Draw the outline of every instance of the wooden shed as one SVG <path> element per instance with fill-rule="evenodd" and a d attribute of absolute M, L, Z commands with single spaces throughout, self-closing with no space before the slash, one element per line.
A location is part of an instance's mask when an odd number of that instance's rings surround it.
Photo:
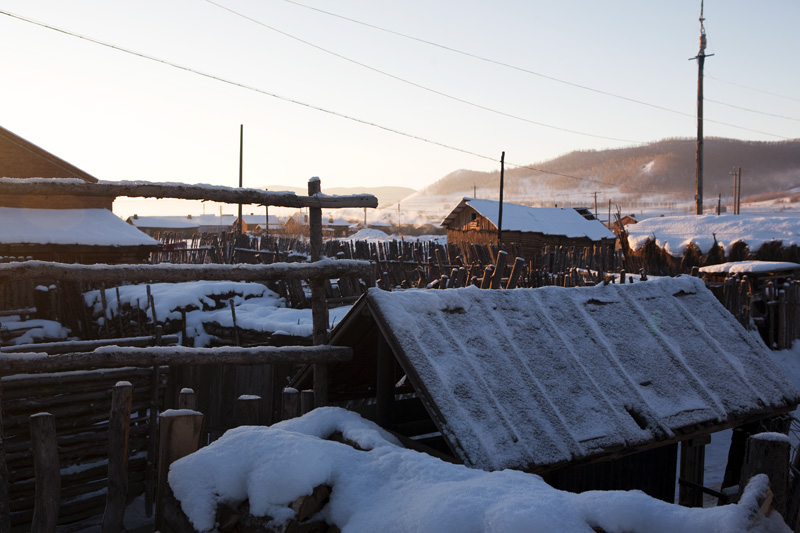
<path fill-rule="evenodd" d="M 573 208 L 538 208 L 503 202 L 502 224 L 500 221 L 500 202 L 491 200 L 463 198 L 440 224 L 447 229 L 447 242 L 463 246 L 473 244 L 498 244 L 498 226 L 502 225 L 502 243 L 512 249 L 514 244 L 518 244 L 521 248 L 523 256 L 530 261 L 540 256 L 545 246 L 573 246 L 583 248 L 597 245 L 614 246 L 617 237 L 597 219 L 588 219 Z"/>
<path fill-rule="evenodd" d="M 0 178 L 53 178 L 76 179 L 95 184 L 98 179 L 8 130 L 0 126 Z M 112 210 L 113 197 L 63 196 L 51 197 L 41 196 L 6 195 L 0 197 L 0 207 L 61 209 L 70 208 L 101 208 Z"/>
<path fill-rule="evenodd" d="M 739 325 L 698 279 L 686 276 L 626 285 L 504 290 L 457 289 L 386 292 L 372 288 L 333 330 L 331 344 L 353 347 L 354 360 L 329 366 L 329 398 L 332 404 L 355 410 L 399 435 L 409 446 L 483 470 L 517 469 L 542 475 L 555 487 L 578 492 L 593 489 L 639 489 L 670 502 L 674 497 L 678 443 L 682 443 L 682 461 L 700 461 L 699 472 L 684 475 L 688 481 L 702 485 L 702 452 L 704 439 L 712 433 L 794 410 L 800 396 L 757 342 Z M 307 370 L 293 380 L 297 387 L 310 385 Z"/>

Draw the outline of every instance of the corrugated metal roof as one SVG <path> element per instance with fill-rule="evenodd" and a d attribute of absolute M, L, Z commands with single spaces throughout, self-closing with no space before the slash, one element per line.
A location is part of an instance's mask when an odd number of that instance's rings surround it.
<path fill-rule="evenodd" d="M 684 276 L 621 286 L 500 290 L 460 289 L 387 292 L 370 289 L 366 303 L 447 441 L 466 464 L 489 470 L 508 468 L 532 470 L 646 445 L 655 441 L 672 441 L 704 424 L 718 429 L 753 416 L 784 410 L 800 402 L 799 394 L 774 365 L 765 350 L 735 321 L 698 279 Z"/>

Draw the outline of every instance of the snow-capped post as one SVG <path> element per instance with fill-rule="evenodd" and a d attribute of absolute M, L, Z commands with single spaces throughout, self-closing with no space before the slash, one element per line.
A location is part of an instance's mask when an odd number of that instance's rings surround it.
<path fill-rule="evenodd" d="M 178 403 L 178 409 L 188 409 L 195 410 L 196 406 L 196 395 L 193 389 L 189 388 L 184 388 L 179 392 Z"/>
<path fill-rule="evenodd" d="M 516 257 L 515 262 L 508 280 L 506 288 L 508 289 L 512 289 L 516 288 L 517 284 L 522 272 L 525 267 L 525 262 L 524 258 L 520 257 Z"/>
<path fill-rule="evenodd" d="M 783 516 L 787 509 L 787 495 L 789 484 L 789 467 L 790 441 L 788 436 L 782 433 L 772 432 L 755 434 L 749 438 L 746 443 L 745 459 L 742 468 L 739 486 L 741 495 L 749 480 L 757 474 L 767 474 L 770 482 L 770 488 L 774 496 L 772 507 Z"/>
<path fill-rule="evenodd" d="M 30 417 L 30 429 L 35 478 L 35 500 L 31 531 L 42 532 L 54 532 L 56 527 L 59 512 L 61 483 L 58 450 L 56 438 L 55 419 L 51 413 L 38 413 Z"/>
<path fill-rule="evenodd" d="M 298 390 L 290 387 L 285 387 L 282 392 L 282 420 L 288 420 L 300 416 L 301 411 L 300 394 Z"/>
<path fill-rule="evenodd" d="M 261 396 L 244 394 L 238 397 L 236 403 L 236 419 L 237 426 L 256 426 L 262 424 L 261 417 L 261 408 L 262 400 Z"/>
<path fill-rule="evenodd" d="M 156 511 L 154 521 L 154 531 L 161 531 L 169 487 L 167 478 L 170 465 L 177 460 L 198 450 L 200 445 L 200 440 L 203 423 L 203 414 L 197 411 L 185 410 L 166 410 L 159 416 L 159 454 L 156 499 Z"/>
<path fill-rule="evenodd" d="M 328 344 L 328 313 L 327 302 L 325 298 L 325 288 L 323 279 L 315 279 L 310 282 L 312 305 L 313 343 L 317 345 Z M 309 226 L 311 250 L 311 263 L 320 261 L 322 246 L 322 211 L 321 206 L 309 206 Z M 314 387 L 316 403 L 319 407 L 327 404 L 328 394 L 328 378 L 327 365 L 318 362 L 314 367 Z M 312 177 L 308 183 L 308 197 L 321 197 L 321 180 L 317 177 Z"/>
<path fill-rule="evenodd" d="M 102 521 L 102 533 L 115 533 L 122 530 L 125 508 L 127 502 L 130 418 L 133 389 L 132 383 L 125 381 L 120 381 L 112 388 L 112 401 L 108 435 L 108 484 L 105 508 Z"/>
<path fill-rule="evenodd" d="M 501 288 L 502 276 L 505 271 L 506 263 L 508 254 L 503 250 L 498 251 L 495 268 L 490 281 L 490 288 L 495 289 Z"/>

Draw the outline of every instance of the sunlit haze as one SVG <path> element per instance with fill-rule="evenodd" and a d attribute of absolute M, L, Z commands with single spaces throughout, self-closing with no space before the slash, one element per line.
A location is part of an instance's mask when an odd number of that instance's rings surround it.
<path fill-rule="evenodd" d="M 431 1 L 296 0 L 140 1 L 134 2 L 5 0 L 0 5 L 0 45 L 3 49 L 2 126 L 103 180 L 137 180 L 238 185 L 240 124 L 244 125 L 244 186 L 255 187 L 279 184 L 303 187 L 310 176 L 321 176 L 324 187 L 395 185 L 419 189 L 457 169 L 496 170 L 503 150 L 508 164 L 532 164 L 575 150 L 629 146 L 665 138 L 694 136 L 697 74 L 700 0 L 667 2 Z M 705 92 L 706 135 L 768 141 L 799 137 L 800 113 L 797 24 L 800 19 L 800 2 L 783 0 L 766 3 L 740 0 L 707 0 L 704 5 L 708 38 Z M 97 44 L 12 17 L 9 13 L 213 76 L 222 81 Z"/>

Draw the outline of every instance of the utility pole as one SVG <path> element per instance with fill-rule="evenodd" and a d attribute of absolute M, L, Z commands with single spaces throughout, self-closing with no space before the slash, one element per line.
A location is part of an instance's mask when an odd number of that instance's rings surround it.
<path fill-rule="evenodd" d="M 240 142 L 239 165 L 239 188 L 242 188 L 243 184 L 243 123 L 240 127 Z M 242 234 L 243 225 L 242 214 L 242 205 L 240 202 L 238 205 L 238 222 L 236 230 L 238 235 Z"/>
<path fill-rule="evenodd" d="M 597 197 L 597 193 L 595 190 L 594 195 L 594 213 L 595 219 L 598 219 L 598 214 Z"/>
<path fill-rule="evenodd" d="M 697 112 L 697 133 L 696 156 L 696 180 L 695 211 L 696 215 L 703 215 L 703 74 L 705 58 L 715 54 L 706 55 L 705 52 L 707 41 L 704 25 L 703 8 L 703 0 L 701 0 L 700 28 L 699 51 L 696 57 L 690 59 L 696 59 L 698 66 Z"/>
<path fill-rule="evenodd" d="M 738 215 L 740 214 L 741 192 L 741 167 L 739 167 L 737 171 L 737 179 L 736 202 L 736 209 L 735 214 Z"/>
<path fill-rule="evenodd" d="M 504 160 L 505 152 L 503 151 L 501 155 L 500 183 L 500 187 L 499 196 L 500 200 L 499 202 L 498 225 L 498 247 L 502 244 L 502 226 L 503 204 L 504 171 Z"/>

